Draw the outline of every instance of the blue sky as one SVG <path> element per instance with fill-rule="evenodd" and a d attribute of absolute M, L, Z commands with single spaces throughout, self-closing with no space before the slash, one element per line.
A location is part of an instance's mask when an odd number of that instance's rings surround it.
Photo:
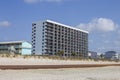
<path fill-rule="evenodd" d="M 31 23 L 35 21 L 44 20 L 48 19 L 52 20 L 68 25 L 80 28 L 89 31 L 89 50 L 100 52 L 104 52 L 108 50 L 114 50 L 120 53 L 120 28 L 120 9 L 119 11 L 120 5 L 119 6 L 120 0 L 1 0 L 0 3 L 0 41 L 7 41 L 24 40 L 31 41 Z"/>

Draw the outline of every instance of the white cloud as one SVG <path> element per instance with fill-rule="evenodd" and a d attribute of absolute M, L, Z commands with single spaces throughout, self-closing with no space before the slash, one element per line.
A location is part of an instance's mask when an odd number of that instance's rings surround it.
<path fill-rule="evenodd" d="M 64 0 L 24 0 L 24 2 L 28 3 L 32 3 L 45 2 L 60 2 Z"/>
<path fill-rule="evenodd" d="M 90 22 L 86 24 L 82 24 L 82 23 L 77 26 L 79 28 L 86 30 L 90 32 L 94 31 L 98 31 L 107 32 L 116 30 L 116 29 L 118 25 L 114 23 L 111 19 L 103 18 L 97 18 L 90 21 Z"/>
<path fill-rule="evenodd" d="M 11 25 L 11 23 L 7 21 L 3 21 L 1 22 L 0 23 L 0 27 L 7 27 Z"/>
<path fill-rule="evenodd" d="M 113 47 L 106 46 L 102 46 L 98 48 L 97 47 L 98 51 L 103 52 L 109 51 L 114 50 L 112 51 L 117 50 L 116 46 L 113 50 Z"/>

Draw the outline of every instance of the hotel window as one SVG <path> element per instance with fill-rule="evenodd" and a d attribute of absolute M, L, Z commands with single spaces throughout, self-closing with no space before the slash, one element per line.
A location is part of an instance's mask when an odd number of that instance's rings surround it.
<path fill-rule="evenodd" d="M 32 26 L 37 25 L 33 23 Z"/>
<path fill-rule="evenodd" d="M 35 46 L 32 47 L 35 48 Z"/>

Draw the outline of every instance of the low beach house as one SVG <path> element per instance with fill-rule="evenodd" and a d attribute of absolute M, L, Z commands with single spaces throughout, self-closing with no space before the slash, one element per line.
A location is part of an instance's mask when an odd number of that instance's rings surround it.
<path fill-rule="evenodd" d="M 30 43 L 26 41 L 12 41 L 8 42 L 0 42 L 0 53 L 12 53 L 24 55 L 31 55 L 31 47 L 32 47 Z"/>

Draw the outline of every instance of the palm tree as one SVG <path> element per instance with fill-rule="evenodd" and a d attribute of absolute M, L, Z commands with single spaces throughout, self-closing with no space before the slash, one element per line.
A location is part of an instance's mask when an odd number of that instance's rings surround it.
<path fill-rule="evenodd" d="M 78 54 L 76 52 L 72 52 L 71 55 L 72 56 L 76 56 Z"/>
<path fill-rule="evenodd" d="M 59 51 L 57 54 L 61 56 L 64 54 L 64 51 Z"/>
<path fill-rule="evenodd" d="M 100 58 L 103 59 L 104 58 L 104 54 L 100 54 Z"/>

